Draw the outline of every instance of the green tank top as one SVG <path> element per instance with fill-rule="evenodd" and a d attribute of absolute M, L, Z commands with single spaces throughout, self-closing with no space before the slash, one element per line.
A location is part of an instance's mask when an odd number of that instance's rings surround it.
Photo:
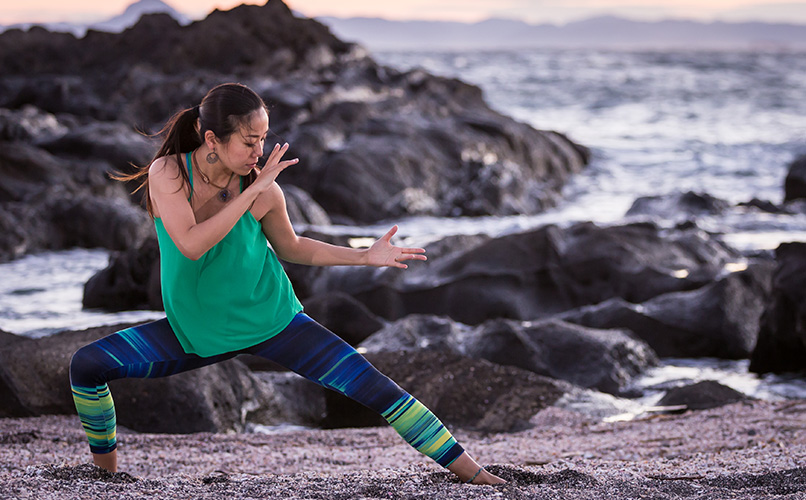
<path fill-rule="evenodd" d="M 274 252 L 269 246 L 260 224 L 248 210 L 225 237 L 195 262 L 181 253 L 168 234 L 160 218 L 154 218 L 160 251 L 162 296 L 168 320 L 185 352 L 206 357 L 251 347 L 280 333 L 303 308 L 295 294 L 292 285 Z M 187 153 L 186 158 L 192 194 L 193 186 L 191 154 Z"/>

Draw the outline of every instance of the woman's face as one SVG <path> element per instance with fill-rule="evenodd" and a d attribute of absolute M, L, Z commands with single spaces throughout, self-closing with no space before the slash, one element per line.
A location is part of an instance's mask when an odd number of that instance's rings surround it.
<path fill-rule="evenodd" d="M 230 136 L 228 141 L 222 143 L 218 149 L 218 153 L 223 165 L 238 175 L 246 175 L 257 166 L 258 159 L 263 155 L 263 147 L 269 128 L 268 114 L 261 108 L 250 114 L 245 124 L 237 131 Z"/>

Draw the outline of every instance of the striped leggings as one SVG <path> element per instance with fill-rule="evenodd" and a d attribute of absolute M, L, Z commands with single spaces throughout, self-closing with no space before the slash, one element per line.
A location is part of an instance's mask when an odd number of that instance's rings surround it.
<path fill-rule="evenodd" d="M 123 330 L 96 341 L 78 350 L 71 360 L 70 375 L 73 398 L 92 452 L 98 454 L 111 453 L 116 447 L 116 421 L 114 405 L 107 381 L 123 378 L 154 378 L 167 376 L 212 364 L 245 353 L 261 356 L 288 368 L 310 380 L 352 398 L 382 415 L 408 444 L 446 468 L 464 451 L 434 414 L 390 379 L 382 374 L 346 342 L 301 312 L 281 333 L 253 347 L 234 352 L 204 358 L 184 352 L 166 319 Z"/>

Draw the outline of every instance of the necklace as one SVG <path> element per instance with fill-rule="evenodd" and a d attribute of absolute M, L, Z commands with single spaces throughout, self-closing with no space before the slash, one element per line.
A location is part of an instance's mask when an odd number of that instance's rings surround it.
<path fill-rule="evenodd" d="M 196 160 L 196 150 L 192 152 L 193 162 L 197 166 L 197 170 L 205 183 L 206 184 L 211 185 L 219 189 L 217 197 L 221 202 L 228 202 L 232 198 L 232 194 L 229 190 L 228 187 L 232 180 L 234 176 L 234 172 L 232 172 L 225 186 L 220 186 L 212 182 L 208 176 L 203 172 Z"/>

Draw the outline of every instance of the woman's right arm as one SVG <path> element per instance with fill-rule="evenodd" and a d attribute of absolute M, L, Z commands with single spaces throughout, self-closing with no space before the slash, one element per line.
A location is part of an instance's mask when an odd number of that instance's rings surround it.
<path fill-rule="evenodd" d="M 188 199 L 189 192 L 179 171 L 180 166 L 172 156 L 160 158 L 154 161 L 149 170 L 149 191 L 155 210 L 155 216 L 160 217 L 167 232 L 181 253 L 189 259 L 196 260 L 224 238 L 242 216 L 252 205 L 259 195 L 269 189 L 279 173 L 287 167 L 297 162 L 296 159 L 279 162 L 280 158 L 287 148 L 275 148 L 265 166 L 251 185 L 231 201 L 219 213 L 198 224 Z"/>

